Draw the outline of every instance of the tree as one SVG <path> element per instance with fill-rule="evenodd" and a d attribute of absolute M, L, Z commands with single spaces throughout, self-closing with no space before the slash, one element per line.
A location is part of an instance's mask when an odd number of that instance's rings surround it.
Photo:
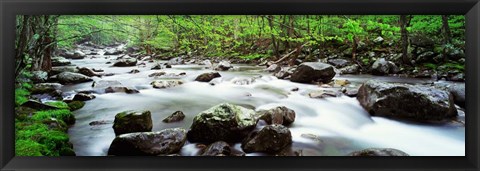
<path fill-rule="evenodd" d="M 400 15 L 400 21 L 401 33 L 402 59 L 403 64 L 406 65 L 410 64 L 410 60 L 408 56 L 408 45 L 409 47 L 408 38 L 408 33 L 407 28 L 410 22 L 406 15 Z"/>

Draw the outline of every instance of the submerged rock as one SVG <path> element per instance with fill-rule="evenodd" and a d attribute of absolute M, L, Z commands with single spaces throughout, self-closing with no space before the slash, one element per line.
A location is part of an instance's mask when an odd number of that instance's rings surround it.
<path fill-rule="evenodd" d="M 78 68 L 78 72 L 84 75 L 91 77 L 96 76 L 100 76 L 100 75 L 96 73 L 91 69 L 84 67 L 80 68 Z"/>
<path fill-rule="evenodd" d="M 152 84 L 153 88 L 157 88 L 159 89 L 175 87 L 183 84 L 183 81 L 179 80 L 156 80 L 152 82 L 151 81 L 151 86 Z"/>
<path fill-rule="evenodd" d="M 123 111 L 125 112 L 118 113 L 115 117 L 113 128 L 116 135 L 117 135 L 136 132 L 146 132 L 151 131 L 153 126 L 152 122 L 151 113 L 150 111 L 144 111 L 140 112 L 134 111 Z"/>
<path fill-rule="evenodd" d="M 117 86 L 110 86 L 112 87 L 108 87 L 105 89 L 105 93 L 110 93 L 123 92 L 128 94 L 132 94 L 139 93 L 139 91 L 133 88 Z"/>
<path fill-rule="evenodd" d="M 222 103 L 207 110 L 202 112 L 195 116 L 189 132 L 188 133 L 188 138 L 190 142 L 204 142 L 209 143 L 217 141 L 238 142 L 242 140 L 249 132 L 255 128 L 257 119 L 255 115 L 255 111 L 245 108 L 244 107 L 226 103 Z"/>
<path fill-rule="evenodd" d="M 209 145 L 204 151 L 201 155 L 204 156 L 230 156 L 232 151 L 230 145 L 227 143 L 223 141 L 218 141 Z"/>
<path fill-rule="evenodd" d="M 119 86 L 123 85 L 118 81 L 112 80 L 97 80 L 99 81 L 95 81 L 92 83 L 92 87 L 95 88 L 105 88 L 115 86 Z"/>
<path fill-rule="evenodd" d="M 295 111 L 284 106 L 280 106 L 269 110 L 263 110 L 258 112 L 260 117 L 260 119 L 264 120 L 266 123 L 271 124 L 279 124 L 287 126 L 291 124 L 295 121 L 295 115 L 296 117 Z"/>
<path fill-rule="evenodd" d="M 415 119 L 420 121 L 437 120 L 441 120 L 453 117 L 457 115 L 457 110 L 455 109 L 453 97 L 449 92 L 429 87 L 418 85 L 414 85 L 379 82 L 371 79 L 363 84 L 358 91 L 357 98 L 363 108 L 367 110 L 372 115 Z"/>
<path fill-rule="evenodd" d="M 86 101 L 91 100 L 96 98 L 97 97 L 91 94 L 79 93 L 75 95 L 73 99 L 75 101 Z"/>
<path fill-rule="evenodd" d="M 286 147 L 292 144 L 292 138 L 290 130 L 286 127 L 282 125 L 267 125 L 257 132 L 255 131 L 249 134 L 249 136 L 243 141 L 241 146 L 244 152 L 250 153 L 251 152 L 259 152 L 274 153 L 280 151 Z"/>
<path fill-rule="evenodd" d="M 159 77 L 166 74 L 165 72 L 156 72 L 151 74 L 147 75 L 150 77 Z"/>
<path fill-rule="evenodd" d="M 87 82 L 92 81 L 93 80 L 89 77 L 82 74 L 69 72 L 63 72 L 57 75 L 57 77 L 58 81 L 63 84 L 73 84 Z"/>
<path fill-rule="evenodd" d="M 291 77 L 290 80 L 294 82 L 307 83 L 311 83 L 309 82 L 316 81 L 326 83 L 330 82 L 331 80 L 335 75 L 336 74 L 333 67 L 331 65 L 319 62 L 306 62 L 301 64 L 300 64 L 298 68 L 293 72 Z"/>
<path fill-rule="evenodd" d="M 179 152 L 185 143 L 186 141 L 186 130 L 179 128 L 171 128 L 156 132 L 144 132 L 124 134 L 117 136 L 113 141 L 110 146 L 108 153 L 109 155 L 126 156 L 155 156 L 165 154 L 173 154 Z"/>
<path fill-rule="evenodd" d="M 280 79 L 289 79 L 293 73 L 296 69 L 297 68 L 289 67 L 282 67 L 278 72 L 274 73 L 274 76 Z"/>
<path fill-rule="evenodd" d="M 348 155 L 350 156 L 409 156 L 408 154 L 402 151 L 396 149 L 390 148 L 368 148 L 370 149 L 366 149 L 358 151 L 353 152 Z"/>
<path fill-rule="evenodd" d="M 218 72 L 211 72 L 209 73 L 204 73 L 196 77 L 195 81 L 204 82 L 209 82 L 213 79 L 218 77 L 222 77 L 221 76 Z"/>
<path fill-rule="evenodd" d="M 177 111 L 175 112 L 166 118 L 162 120 L 162 121 L 166 123 L 177 122 L 183 120 L 185 117 L 184 113 L 181 111 Z"/>

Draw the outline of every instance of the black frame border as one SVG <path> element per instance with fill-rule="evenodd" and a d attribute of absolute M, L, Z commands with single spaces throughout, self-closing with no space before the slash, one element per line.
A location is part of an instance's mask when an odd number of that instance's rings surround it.
<path fill-rule="evenodd" d="M 0 84 L 0 123 L 2 127 L 0 135 L 0 170 L 135 170 L 285 170 L 423 170 L 479 170 L 479 143 L 480 131 L 477 126 L 480 122 L 478 115 L 479 86 L 480 46 L 480 0 L 366 0 L 362 1 L 354 0 L 222 0 L 107 0 L 0 0 L 1 25 L 0 36 Z M 454 14 L 466 16 L 466 77 L 466 94 L 467 98 L 466 107 L 466 157 L 377 157 L 373 158 L 345 157 L 255 157 L 239 158 L 231 157 L 223 158 L 201 157 L 135 157 L 14 157 L 14 88 L 13 63 L 14 57 L 15 15 L 40 15 L 44 14 L 68 14 L 72 15 L 93 14 L 126 14 L 130 15 L 143 14 L 312 14 L 340 14 L 344 15 L 355 14 L 390 14 L 394 15 L 405 14 Z"/>

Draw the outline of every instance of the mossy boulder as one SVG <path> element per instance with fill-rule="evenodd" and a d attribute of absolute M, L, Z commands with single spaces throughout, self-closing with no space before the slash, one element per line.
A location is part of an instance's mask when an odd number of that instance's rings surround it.
<path fill-rule="evenodd" d="M 173 154 L 179 152 L 185 143 L 187 138 L 186 137 L 186 130 L 179 128 L 171 128 L 156 132 L 142 132 L 123 134 L 116 137 L 111 144 L 108 153 L 109 155 L 126 156 L 153 156 L 169 154 Z"/>
<path fill-rule="evenodd" d="M 244 108 L 244 107 L 227 103 L 223 103 L 215 106 L 207 110 L 202 112 L 195 116 L 189 132 L 188 133 L 188 138 L 190 142 L 201 142 L 210 143 L 218 141 L 234 142 L 238 142 L 242 140 L 250 131 L 254 129 L 258 119 L 255 112 L 251 109 Z"/>
<path fill-rule="evenodd" d="M 119 113 L 115 116 L 115 118 L 113 128 L 116 135 L 117 135 L 136 132 L 148 132 L 152 130 L 153 125 L 150 111 L 144 111 L 140 112 L 136 111 L 127 111 Z"/>
<path fill-rule="evenodd" d="M 68 105 L 71 111 L 73 111 L 77 110 L 81 108 L 85 105 L 85 102 L 81 101 L 71 101 L 73 102 L 69 102 Z"/>

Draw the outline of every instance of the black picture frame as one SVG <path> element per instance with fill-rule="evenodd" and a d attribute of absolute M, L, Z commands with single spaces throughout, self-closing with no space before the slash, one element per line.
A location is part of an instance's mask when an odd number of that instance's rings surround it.
<path fill-rule="evenodd" d="M 480 133 L 478 129 L 479 119 L 479 89 L 480 25 L 480 4 L 478 0 L 329 0 L 114 0 L 1 0 L 0 5 L 1 18 L 0 45 L 0 76 L 0 106 L 1 110 L 0 117 L 1 124 L 0 143 L 0 169 L 5 170 L 134 170 L 479 170 L 479 141 Z M 40 15 L 42 14 L 214 14 L 362 14 L 454 14 L 466 16 L 466 99 L 466 156 L 462 157 L 245 157 L 241 158 L 235 157 L 220 158 L 216 157 L 14 157 L 14 57 L 15 15 Z"/>

